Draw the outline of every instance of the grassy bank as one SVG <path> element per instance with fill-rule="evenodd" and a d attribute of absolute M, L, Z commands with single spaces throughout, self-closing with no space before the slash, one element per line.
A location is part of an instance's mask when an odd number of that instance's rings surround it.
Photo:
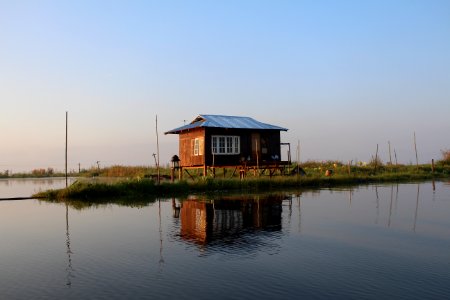
<path fill-rule="evenodd" d="M 331 176 L 316 175 L 298 176 L 276 176 L 271 178 L 267 176 L 253 177 L 248 177 L 243 180 L 236 178 L 202 178 L 188 181 L 184 180 L 175 182 L 163 181 L 159 185 L 152 179 L 145 178 L 119 180 L 113 183 L 97 182 L 91 182 L 87 180 L 79 180 L 67 188 L 41 192 L 32 196 L 55 200 L 74 199 L 88 201 L 95 199 L 104 200 L 115 198 L 133 198 L 182 196 L 190 194 L 241 191 L 268 191 L 280 189 L 325 188 L 357 185 L 362 184 L 412 182 L 428 180 L 450 178 L 450 172 L 433 172 L 414 169 L 414 171 L 386 171 L 375 173 L 354 172 L 350 174 L 338 173 Z"/>

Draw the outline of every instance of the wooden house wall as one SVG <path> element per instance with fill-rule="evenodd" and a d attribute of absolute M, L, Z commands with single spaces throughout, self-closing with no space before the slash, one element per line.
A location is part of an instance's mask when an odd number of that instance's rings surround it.
<path fill-rule="evenodd" d="M 270 161 L 272 156 L 277 155 L 280 157 L 280 132 L 277 130 L 253 130 L 233 129 L 211 128 L 207 128 L 205 135 L 205 161 L 208 166 L 230 166 L 239 165 L 244 161 L 251 163 L 256 163 L 256 152 L 254 152 L 254 145 L 252 148 L 252 137 L 255 133 L 259 135 L 258 148 L 258 154 L 259 162 Z M 240 154 L 236 155 L 212 155 L 211 146 L 212 141 L 210 137 L 214 135 L 239 136 L 240 138 Z M 266 147 L 265 153 L 262 153 L 262 144 Z M 251 161 L 247 161 L 249 157 Z"/>
<path fill-rule="evenodd" d="M 191 166 L 203 166 L 205 157 L 205 153 L 203 150 L 203 155 L 194 156 L 193 141 L 196 138 L 204 138 L 205 131 L 204 128 L 198 128 L 196 129 L 179 134 L 179 152 L 180 164 L 182 167 Z"/>
<path fill-rule="evenodd" d="M 274 161 L 273 157 L 278 156 L 279 160 L 281 159 L 280 146 L 280 131 L 276 130 L 261 130 L 210 128 L 198 128 L 187 132 L 184 132 L 179 135 L 179 151 L 180 163 L 182 167 L 202 166 L 205 164 L 208 166 L 234 166 L 239 165 L 245 161 L 248 164 L 256 164 L 257 157 L 260 164 L 266 163 Z M 235 136 L 240 136 L 240 153 L 236 155 L 212 155 L 212 135 Z M 203 138 L 203 147 L 202 155 L 194 155 L 193 142 L 196 138 Z M 258 149 L 254 148 L 258 145 Z"/>

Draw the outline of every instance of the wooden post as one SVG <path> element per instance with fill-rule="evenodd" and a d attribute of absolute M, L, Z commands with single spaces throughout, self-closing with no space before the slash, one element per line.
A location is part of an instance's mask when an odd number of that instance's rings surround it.
<path fill-rule="evenodd" d="M 376 172 L 378 161 L 378 143 L 377 145 L 375 159 L 375 172 Z"/>
<path fill-rule="evenodd" d="M 159 186 L 160 182 L 160 171 L 159 154 L 159 143 L 158 126 L 158 119 L 156 114 L 156 131 L 157 149 L 157 183 Z"/>
<path fill-rule="evenodd" d="M 348 175 L 352 174 L 351 173 L 351 161 L 348 161 Z"/>
<path fill-rule="evenodd" d="M 67 189 L 68 183 L 68 172 L 67 168 L 68 152 L 68 111 L 66 111 L 66 120 L 65 137 L 65 183 Z"/>
<path fill-rule="evenodd" d="M 297 177 L 299 176 L 300 172 L 299 173 L 300 167 L 300 140 L 298 140 L 297 153 Z"/>
<path fill-rule="evenodd" d="M 258 142 L 259 141 L 255 140 L 256 156 L 257 164 L 256 168 L 258 176 L 259 176 L 259 155 L 258 146 Z M 255 173 L 254 175 L 256 175 Z"/>
<path fill-rule="evenodd" d="M 390 141 L 388 141 L 389 151 L 390 165 L 391 167 L 392 165 L 392 161 L 391 150 L 391 146 Z"/>
<path fill-rule="evenodd" d="M 394 153 L 396 166 L 398 166 L 398 164 L 396 151 L 394 148 Z"/>
<path fill-rule="evenodd" d="M 416 135 L 414 131 L 414 144 L 416 159 L 416 167 L 418 170 L 418 156 L 417 152 L 416 139 Z"/>
<path fill-rule="evenodd" d="M 435 171 L 435 167 L 434 160 L 433 158 L 431 162 L 432 164 L 432 173 L 436 172 Z"/>

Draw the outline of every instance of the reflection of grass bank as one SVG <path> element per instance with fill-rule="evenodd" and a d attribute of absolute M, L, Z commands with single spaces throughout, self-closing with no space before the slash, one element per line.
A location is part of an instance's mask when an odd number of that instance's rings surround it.
<path fill-rule="evenodd" d="M 180 196 L 192 193 L 202 193 L 240 191 L 267 191 L 279 189 L 294 188 L 325 188 L 341 186 L 376 183 L 390 183 L 418 181 L 445 178 L 449 178 L 449 174 L 415 171 L 417 172 L 387 172 L 372 174 L 338 174 L 328 177 L 321 175 L 298 176 L 258 177 L 248 178 L 241 180 L 234 178 L 226 179 L 214 178 L 199 179 L 192 181 L 162 182 L 159 186 L 152 179 L 135 179 L 119 181 L 111 183 L 98 182 L 94 183 L 87 181 L 78 181 L 67 188 L 42 192 L 35 195 L 37 197 L 44 197 L 50 199 L 77 199 L 86 201 L 96 199 L 129 198 L 161 197 Z"/>

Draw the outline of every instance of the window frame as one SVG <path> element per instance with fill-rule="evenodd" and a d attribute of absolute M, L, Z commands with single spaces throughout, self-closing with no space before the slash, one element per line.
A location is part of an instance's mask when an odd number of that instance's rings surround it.
<path fill-rule="evenodd" d="M 204 139 L 203 137 L 193 138 L 192 140 L 193 156 L 202 156 L 203 154 L 204 143 Z"/>
<path fill-rule="evenodd" d="M 240 136 L 232 135 L 212 135 L 211 138 L 211 153 L 214 155 L 239 155 L 240 153 Z"/>

